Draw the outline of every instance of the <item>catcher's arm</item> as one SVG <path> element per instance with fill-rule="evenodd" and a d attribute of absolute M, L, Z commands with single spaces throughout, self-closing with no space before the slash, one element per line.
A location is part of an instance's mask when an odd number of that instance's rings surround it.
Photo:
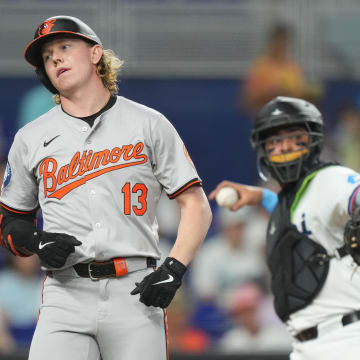
<path fill-rule="evenodd" d="M 250 206 L 254 206 L 261 205 L 269 213 L 271 213 L 275 207 L 278 201 L 277 194 L 265 188 L 260 187 L 256 186 L 251 186 L 225 180 L 220 183 L 217 186 L 209 195 L 209 200 L 214 200 L 217 194 L 222 188 L 227 187 L 232 187 L 238 194 L 239 200 L 232 206 L 231 210 L 235 211 L 246 205 Z"/>

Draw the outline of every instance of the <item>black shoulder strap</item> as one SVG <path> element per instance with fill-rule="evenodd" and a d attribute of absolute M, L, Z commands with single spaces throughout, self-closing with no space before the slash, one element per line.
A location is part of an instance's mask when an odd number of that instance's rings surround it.
<path fill-rule="evenodd" d="M 335 257 L 339 259 L 349 254 L 346 249 L 346 246 L 344 245 L 341 247 L 336 249 L 335 252 Z"/>

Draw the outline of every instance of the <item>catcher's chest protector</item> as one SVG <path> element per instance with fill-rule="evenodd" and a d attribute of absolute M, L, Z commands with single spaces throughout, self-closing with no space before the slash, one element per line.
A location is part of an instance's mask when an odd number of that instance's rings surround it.
<path fill-rule="evenodd" d="M 295 225 L 291 224 L 290 219 L 290 210 L 294 195 L 290 193 L 280 193 L 278 203 L 271 216 L 267 231 L 267 261 L 271 273 L 272 283 L 271 285 L 275 300 L 275 310 L 277 314 L 283 321 L 287 320 L 290 314 L 305 307 L 314 299 L 321 289 L 326 279 L 329 268 L 329 257 L 323 246 L 315 242 L 302 233 L 298 231 Z"/>

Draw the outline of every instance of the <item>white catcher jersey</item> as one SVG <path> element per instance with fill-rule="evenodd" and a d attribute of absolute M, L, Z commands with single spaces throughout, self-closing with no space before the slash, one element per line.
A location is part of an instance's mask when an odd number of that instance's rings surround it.
<path fill-rule="evenodd" d="M 292 221 L 300 232 L 304 233 L 313 240 L 322 245 L 327 251 L 329 255 L 334 255 L 336 249 L 344 245 L 343 239 L 344 227 L 350 216 L 350 210 L 354 196 L 360 184 L 360 175 L 348 168 L 340 166 L 330 166 L 319 171 L 310 183 L 295 210 Z M 296 333 L 304 329 L 332 320 L 339 320 L 343 314 L 360 309 L 360 270 L 355 265 L 350 255 L 340 259 L 334 258 L 330 260 L 329 272 L 325 284 L 316 298 L 307 307 L 292 314 L 288 323 L 290 329 Z"/>
<path fill-rule="evenodd" d="M 42 210 L 45 231 L 66 233 L 74 236 L 83 243 L 69 257 L 64 267 L 68 267 L 79 262 L 87 262 L 95 259 L 101 261 L 116 257 L 143 256 L 159 258 L 156 207 L 163 188 L 170 198 L 174 198 L 189 187 L 202 183 L 181 139 L 175 129 L 165 117 L 156 111 L 122 97 L 117 97 L 116 103 L 96 119 L 92 128 L 82 120 L 69 116 L 57 105 L 48 112 L 19 130 L 16 135 L 8 157 L 8 164 L 0 200 L 5 207 L 25 213 L 33 211 L 40 206 Z"/>

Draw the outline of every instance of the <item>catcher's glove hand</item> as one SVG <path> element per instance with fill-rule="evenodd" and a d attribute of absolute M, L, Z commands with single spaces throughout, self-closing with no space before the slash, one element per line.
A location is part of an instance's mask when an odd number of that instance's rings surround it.
<path fill-rule="evenodd" d="M 83 244 L 73 236 L 63 233 L 54 233 L 37 230 L 33 235 L 31 243 L 29 247 L 32 251 L 36 253 L 42 261 L 47 265 L 54 268 L 58 268 L 62 267 L 65 263 L 69 255 L 75 251 L 75 247 Z"/>
<path fill-rule="evenodd" d="M 360 265 L 360 215 L 357 211 L 357 213 L 352 215 L 351 219 L 346 223 L 344 231 L 344 241 L 346 250 L 352 257 L 357 264 Z"/>
<path fill-rule="evenodd" d="M 182 278 L 186 270 L 186 266 L 174 258 L 167 257 L 162 265 L 154 272 L 148 275 L 139 283 L 135 283 L 136 287 L 135 289 L 131 291 L 131 295 L 140 294 L 140 301 L 146 305 L 151 306 L 165 308 L 170 304 L 177 290 L 181 285 Z"/>

